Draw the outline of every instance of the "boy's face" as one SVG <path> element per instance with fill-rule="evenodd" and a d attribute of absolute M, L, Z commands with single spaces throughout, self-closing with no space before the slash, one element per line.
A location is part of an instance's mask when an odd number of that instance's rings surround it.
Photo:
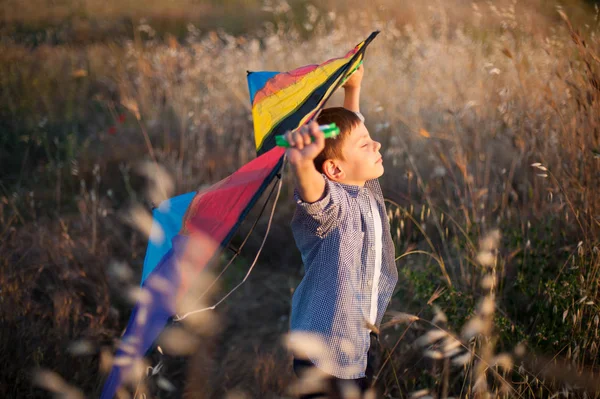
<path fill-rule="evenodd" d="M 380 152 L 381 144 L 371 139 L 370 135 L 365 125 L 362 122 L 355 127 L 345 139 L 342 145 L 342 153 L 344 156 L 344 160 L 336 160 L 340 167 L 344 172 L 344 177 L 338 181 L 342 183 L 362 186 L 368 180 L 374 179 L 383 175 L 384 169 L 382 159 Z"/>

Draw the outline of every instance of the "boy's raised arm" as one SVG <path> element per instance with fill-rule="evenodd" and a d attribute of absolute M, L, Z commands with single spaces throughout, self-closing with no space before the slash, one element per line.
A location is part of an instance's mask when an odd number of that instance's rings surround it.
<path fill-rule="evenodd" d="M 287 132 L 285 136 L 291 147 L 285 151 L 293 172 L 296 187 L 303 201 L 310 203 L 316 202 L 322 198 L 325 191 L 325 180 L 315 167 L 313 161 L 323 149 L 325 145 L 325 139 L 323 134 L 320 130 L 317 123 L 314 121 L 307 126 L 302 126 L 299 130 Z"/>
<path fill-rule="evenodd" d="M 354 112 L 360 112 L 360 93 L 362 80 L 364 73 L 364 68 L 361 64 L 360 66 L 350 77 L 343 86 L 345 92 L 344 99 L 344 108 Z"/>

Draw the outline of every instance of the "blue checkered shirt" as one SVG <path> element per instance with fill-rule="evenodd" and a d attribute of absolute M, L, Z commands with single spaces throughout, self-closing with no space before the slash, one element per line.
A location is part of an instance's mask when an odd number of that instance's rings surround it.
<path fill-rule="evenodd" d="M 324 351 L 318 357 L 308 356 L 310 361 L 325 372 L 338 378 L 349 379 L 364 377 L 367 363 L 367 354 L 370 344 L 370 331 L 364 321 L 369 319 L 375 262 L 375 232 L 369 196 L 374 196 L 382 223 L 382 262 L 378 290 L 376 326 L 379 327 L 398 280 L 398 273 L 395 263 L 395 251 L 390 232 L 390 227 L 380 186 L 377 179 L 367 181 L 363 188 L 331 181 L 323 174 L 326 183 L 323 197 L 315 203 L 306 203 L 301 199 L 297 190 L 293 193 L 297 204 L 291 225 L 296 244 L 300 251 L 305 271 L 304 277 L 293 294 L 290 324 L 291 331 L 318 334 L 324 345 Z"/>

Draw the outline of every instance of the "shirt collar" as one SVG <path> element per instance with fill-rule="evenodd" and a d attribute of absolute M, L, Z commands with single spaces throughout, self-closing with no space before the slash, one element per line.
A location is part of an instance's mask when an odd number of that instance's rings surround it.
<path fill-rule="evenodd" d="M 338 185 L 346 191 L 352 198 L 356 198 L 361 193 L 368 194 L 368 188 L 370 185 L 371 180 L 370 180 L 368 181 L 367 181 L 363 187 L 362 187 L 355 185 L 351 185 L 333 181 L 332 182 Z M 323 176 L 327 179 L 326 175 L 324 173 Z"/>

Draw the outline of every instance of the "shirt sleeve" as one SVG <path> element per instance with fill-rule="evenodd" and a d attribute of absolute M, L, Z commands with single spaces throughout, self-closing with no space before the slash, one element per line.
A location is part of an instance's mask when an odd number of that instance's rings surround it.
<path fill-rule="evenodd" d="M 297 188 L 294 189 L 294 199 L 296 203 L 297 210 L 308 226 L 311 227 L 315 234 L 322 236 L 326 235 L 339 221 L 342 207 L 339 189 L 333 182 L 323 176 L 325 182 L 325 186 L 323 196 L 318 200 L 312 203 L 306 202 L 301 198 Z"/>
<path fill-rule="evenodd" d="M 365 119 L 363 115 L 360 111 L 354 111 L 354 113 L 358 116 L 362 123 L 363 122 L 364 124 L 365 120 Z"/>

